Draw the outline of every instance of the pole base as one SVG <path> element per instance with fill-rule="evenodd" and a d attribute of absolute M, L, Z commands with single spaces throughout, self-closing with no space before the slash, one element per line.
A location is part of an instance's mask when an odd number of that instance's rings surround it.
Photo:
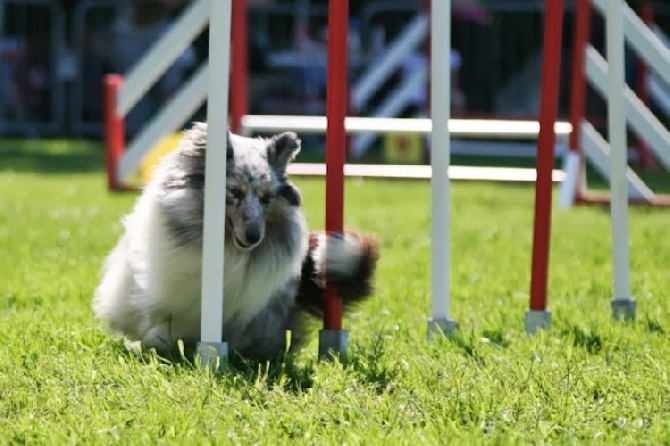
<path fill-rule="evenodd" d="M 634 321 L 636 316 L 636 301 L 631 298 L 617 298 L 611 301 L 612 315 L 613 319 L 615 320 Z"/>
<path fill-rule="evenodd" d="M 547 310 L 526 310 L 525 328 L 527 333 L 532 335 L 536 334 L 538 330 L 548 330 L 551 326 L 551 311 Z"/>
<path fill-rule="evenodd" d="M 319 360 L 331 360 L 335 358 L 346 359 L 349 342 L 349 334 L 348 330 L 328 330 L 324 329 L 319 331 L 319 345 L 318 350 Z"/>
<path fill-rule="evenodd" d="M 433 340 L 438 337 L 451 334 L 455 332 L 457 328 L 457 324 L 454 320 L 449 318 L 433 319 L 432 318 L 428 320 L 427 327 L 427 337 L 429 341 Z"/>
<path fill-rule="evenodd" d="M 202 366 L 208 368 L 212 368 L 215 370 L 221 369 L 223 364 L 227 359 L 228 355 L 228 346 L 227 342 L 198 342 L 196 348 L 196 352 Z"/>

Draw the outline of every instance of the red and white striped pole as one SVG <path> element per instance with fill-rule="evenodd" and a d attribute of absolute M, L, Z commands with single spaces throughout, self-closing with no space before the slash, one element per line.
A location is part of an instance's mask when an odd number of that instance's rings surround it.
<path fill-rule="evenodd" d="M 348 31 L 349 0 L 329 0 L 328 30 L 327 95 L 326 169 L 326 231 L 330 233 L 339 233 L 343 232 L 344 208 L 344 168 L 346 153 L 346 135 L 344 123 L 347 111 L 348 89 L 348 49 Z M 319 332 L 319 358 L 328 359 L 334 354 L 344 356 L 348 347 L 348 332 L 342 329 L 343 305 L 341 297 L 328 282 L 326 288 L 324 315 L 324 329 Z"/>
<path fill-rule="evenodd" d="M 547 288 L 551 227 L 552 191 L 552 173 L 554 156 L 555 136 L 554 126 L 557 119 L 560 81 L 561 48 L 564 8 L 564 0 L 547 0 L 545 13 L 544 44 L 540 106 L 540 129 L 538 138 L 534 233 L 533 240 L 531 287 L 530 292 L 530 308 L 526 314 L 526 331 L 533 334 L 539 329 L 548 329 L 551 323 L 551 312 L 547 310 Z"/>

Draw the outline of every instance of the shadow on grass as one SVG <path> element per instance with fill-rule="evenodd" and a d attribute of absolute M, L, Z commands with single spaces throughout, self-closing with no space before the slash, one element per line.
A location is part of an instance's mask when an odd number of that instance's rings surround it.
<path fill-rule="evenodd" d="M 589 354 L 597 354 L 601 352 L 604 345 L 604 341 L 600 334 L 599 334 L 592 328 L 588 330 L 573 324 L 568 324 L 567 327 L 562 330 L 562 335 L 572 339 L 574 346 L 584 348 Z"/>
<path fill-rule="evenodd" d="M 61 174 L 93 172 L 102 170 L 104 166 L 104 156 L 102 144 L 96 141 L 72 140 L 15 140 L 0 140 L 0 171 L 10 171 L 24 173 Z"/>
<path fill-rule="evenodd" d="M 268 361 L 253 361 L 232 351 L 219 371 L 220 378 L 229 381 L 233 385 L 256 386 L 260 383 L 263 387 L 278 388 L 289 392 L 298 393 L 313 387 L 317 364 L 317 359 L 299 360 L 296 354 L 288 352 Z M 332 361 L 341 365 L 344 370 L 354 375 L 358 381 L 367 385 L 378 393 L 388 392 L 392 387 L 392 383 L 402 371 L 401 363 L 386 356 L 385 339 L 379 332 L 370 342 L 353 344 L 347 356 L 343 358 L 333 358 Z M 136 346 L 130 349 L 123 341 L 113 344 L 118 353 L 145 364 L 161 363 L 167 366 L 166 372 L 171 373 L 180 368 L 192 371 L 200 370 L 201 366 L 193 349 L 176 349 L 170 354 L 159 354 L 154 351 L 141 350 Z"/>

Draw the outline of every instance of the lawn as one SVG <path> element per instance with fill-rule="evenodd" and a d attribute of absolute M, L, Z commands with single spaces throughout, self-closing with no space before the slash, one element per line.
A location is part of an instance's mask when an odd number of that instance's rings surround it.
<path fill-rule="evenodd" d="M 218 377 L 185 362 L 175 364 L 150 355 L 139 358 L 124 351 L 122 339 L 107 334 L 93 318 L 90 302 L 102 261 L 120 234 L 120 217 L 131 209 L 135 193 L 108 194 L 101 168 L 101 158 L 97 144 L 36 142 L 19 150 L 11 144 L 0 145 L 0 328 L 3 337 L 0 358 L 0 444 L 281 444 L 400 444 L 545 443 L 670 444 L 670 269 L 670 211 L 637 207 L 630 212 L 631 284 L 639 305 L 636 323 L 611 322 L 609 305 L 612 294 L 609 215 L 606 209 L 588 206 L 554 213 L 549 293 L 554 322 L 551 330 L 530 338 L 523 330 L 529 285 L 533 192 L 532 187 L 455 183 L 452 192 L 452 289 L 454 318 L 459 322 L 459 334 L 430 343 L 426 341 L 426 319 L 430 310 L 429 267 L 429 184 L 425 182 L 392 182 L 352 180 L 347 183 L 346 225 L 377 234 L 383 243 L 375 298 L 345 319 L 352 340 L 347 363 L 316 362 L 316 341 L 283 363 L 255 367 L 239 365 Z M 311 228 L 320 228 L 324 219 L 324 182 L 296 179 L 303 192 Z"/>

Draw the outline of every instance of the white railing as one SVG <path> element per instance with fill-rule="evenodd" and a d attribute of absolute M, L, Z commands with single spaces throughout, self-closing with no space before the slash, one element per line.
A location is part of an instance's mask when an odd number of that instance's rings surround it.
<path fill-rule="evenodd" d="M 385 52 L 381 58 L 373 63 L 370 70 L 365 73 L 352 87 L 351 102 L 351 106 L 355 109 L 360 109 L 370 98 L 404 61 L 406 57 L 420 45 L 427 35 L 428 29 L 428 18 L 423 14 L 419 14 L 412 20 Z"/>
<path fill-rule="evenodd" d="M 644 139 L 666 169 L 670 169 L 670 133 L 660 121 L 645 105 L 630 88 L 626 87 L 624 93 L 626 115 L 631 128 L 639 137 Z M 589 46 L 586 52 L 586 74 L 589 81 L 603 97 L 607 97 L 607 75 L 608 65 L 605 60 L 593 47 Z"/>
<path fill-rule="evenodd" d="M 636 14 L 630 7 L 624 4 L 622 8 L 624 31 L 624 36 L 638 55 L 643 58 L 645 62 L 670 85 L 670 51 L 654 33 Z M 592 0 L 595 7 L 603 14 L 605 13 L 606 0 Z"/>
<path fill-rule="evenodd" d="M 209 21 L 210 7 L 210 0 L 194 0 L 175 23 L 143 56 L 125 76 L 124 82 L 119 92 L 117 111 L 118 116 L 125 116 L 151 87 L 187 48 L 190 44 L 202 31 Z M 127 149 L 118 164 L 117 175 L 122 180 L 128 178 L 144 157 L 161 138 L 180 127 L 205 101 L 207 97 L 208 64 L 204 63 L 198 70 L 134 139 L 127 144 Z"/>
<path fill-rule="evenodd" d="M 133 67 L 130 72 L 124 75 L 124 84 L 119 94 L 117 113 L 122 116 L 126 115 L 140 99 L 188 47 L 195 38 L 200 34 L 207 24 L 209 19 L 209 0 L 195 0 L 187 9 L 165 35 L 155 43 Z"/>
<path fill-rule="evenodd" d="M 618 153 L 618 145 L 626 146 L 625 137 L 626 123 L 639 138 L 646 142 L 659 161 L 666 169 L 670 170 L 670 132 L 629 87 L 624 84 L 622 90 L 617 90 L 611 85 L 615 78 L 609 74 L 609 63 L 588 42 L 585 47 L 585 78 L 607 102 L 620 99 L 621 106 L 608 107 L 609 120 L 615 119 L 611 116 L 614 111 L 623 113 L 624 125 L 615 130 L 625 129 L 623 133 L 614 132 L 610 121 L 609 134 L 615 133 L 616 141 L 608 143 L 587 121 L 583 120 L 580 125 L 580 144 L 583 154 L 610 183 L 612 192 L 611 201 L 620 212 L 623 206 L 619 201 L 621 190 L 628 190 L 628 198 L 641 200 L 651 203 L 658 202 L 658 198 L 653 192 L 626 164 L 626 148 L 623 153 Z M 611 51 L 617 62 L 621 62 L 623 47 L 615 37 L 621 31 L 622 37 L 650 68 L 659 81 L 670 85 L 670 50 L 654 31 L 641 20 L 625 2 L 620 2 L 621 17 L 618 17 L 618 6 L 613 10 L 608 2 L 614 0 L 590 0 L 596 9 L 605 17 L 608 34 L 608 52 Z M 582 172 L 581 165 L 581 154 L 570 151 L 565 164 L 566 180 L 562 185 L 560 200 L 562 206 L 567 207 L 573 203 Z M 623 74 L 616 72 L 617 77 Z M 609 20 L 615 20 L 610 25 Z"/>
<path fill-rule="evenodd" d="M 538 121 L 528 120 L 463 119 L 450 119 L 448 124 L 450 133 L 453 138 L 482 138 L 517 140 L 535 140 L 539 133 L 540 125 Z M 246 135 L 250 135 L 256 132 L 277 132 L 290 130 L 301 133 L 322 134 L 326 132 L 327 120 L 325 116 L 258 115 L 247 115 L 242 117 L 241 124 L 241 132 Z M 346 117 L 345 122 L 345 130 L 350 134 L 373 133 L 403 133 L 426 134 L 432 132 L 432 123 L 430 118 L 404 118 Z M 571 123 L 561 121 L 554 124 L 555 132 L 558 137 L 567 137 L 572 130 Z"/>
<path fill-rule="evenodd" d="M 124 179 L 131 175 L 143 159 L 161 138 L 179 128 L 189 116 L 193 115 L 202 104 L 206 101 L 208 92 L 208 64 L 204 63 L 198 70 L 178 92 L 160 110 L 156 115 L 127 146 L 125 152 L 118 165 L 118 177 Z"/>
<path fill-rule="evenodd" d="M 659 107 L 666 117 L 670 117 L 670 84 L 664 83 L 660 77 L 660 76 L 653 72 L 647 74 L 647 79 L 650 97 L 653 99 L 653 103 Z M 670 40 L 666 34 L 656 25 L 653 25 L 652 29 L 654 34 L 663 44 L 666 48 L 670 49 Z"/>
<path fill-rule="evenodd" d="M 375 110 L 371 114 L 375 117 L 387 118 L 397 116 L 402 112 L 403 108 L 410 100 L 417 90 L 422 88 L 425 84 L 428 75 L 426 67 L 422 67 L 403 80 L 400 86 Z M 369 148 L 377 135 L 373 133 L 357 135 L 352 142 L 352 154 L 355 156 L 360 156 Z"/>

